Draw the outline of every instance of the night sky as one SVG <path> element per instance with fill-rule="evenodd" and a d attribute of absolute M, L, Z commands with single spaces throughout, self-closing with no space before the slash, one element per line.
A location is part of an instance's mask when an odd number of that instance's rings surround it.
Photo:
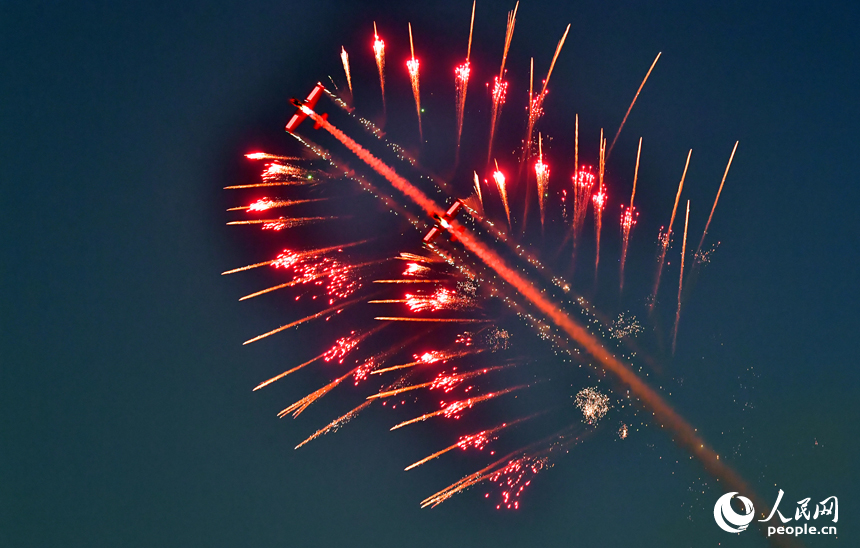
<path fill-rule="evenodd" d="M 405 71 L 408 20 L 421 41 L 422 76 L 450 94 L 437 99 L 439 119 L 454 120 L 452 68 L 464 55 L 470 5 L 465 0 L 420 8 L 393 2 L 80 2 L 76 4 L 8 2 L 0 6 L 0 187 L 2 194 L 0 281 L 0 547 L 185 546 L 559 546 L 766 546 L 758 531 L 733 536 L 717 529 L 711 512 L 723 490 L 658 428 L 647 429 L 623 443 L 597 435 L 534 480 L 519 512 L 498 512 L 477 488 L 429 511 L 417 502 L 460 477 L 455 465 L 441 462 L 413 474 L 401 471 L 414 455 L 446 443 L 424 430 L 390 434 L 385 414 L 369 415 L 297 452 L 292 447 L 340 410 L 335 401 L 321 401 L 311 417 L 278 420 L 276 411 L 319 386 L 319 377 L 297 377 L 281 392 L 250 392 L 267 374 L 310 352 L 299 331 L 245 347 L 241 343 L 294 317 L 279 302 L 239 303 L 236 298 L 261 287 L 253 277 L 221 277 L 221 271 L 261 260 L 254 252 L 255 231 L 226 228 L 227 185 L 241 183 L 249 167 L 241 154 L 265 146 L 274 152 L 298 152 L 281 128 L 294 109 L 287 102 L 330 74 L 341 81 L 340 46 L 347 46 L 368 115 L 378 113 L 378 82 L 369 52 L 374 19 L 388 42 L 391 134 L 414 119 Z M 694 149 L 688 183 L 697 237 L 735 140 L 741 141 L 708 237 L 722 243 L 698 282 L 681 322 L 678 354 L 664 374 L 683 383 L 671 402 L 769 503 L 782 488 L 786 515 L 801 498 L 840 497 L 839 538 L 805 537 L 806 546 L 858 546 L 858 362 L 858 217 L 860 160 L 856 15 L 837 4 L 753 3 L 522 2 L 509 62 L 508 118 L 520 116 L 529 55 L 542 75 L 566 23 L 573 23 L 546 99 L 547 127 L 568 140 L 575 113 L 591 137 L 602 126 L 612 135 L 656 52 L 663 53 L 613 152 L 618 174 L 630 173 L 638 137 L 644 136 L 639 227 L 631 244 L 631 264 L 652 268 L 655 232 L 668 215 L 687 149 Z M 482 87 L 497 69 L 509 3 L 478 2 L 473 57 L 476 73 L 467 103 L 466 127 L 485 97 Z M 605 218 L 617 250 L 616 209 L 626 186 Z"/>

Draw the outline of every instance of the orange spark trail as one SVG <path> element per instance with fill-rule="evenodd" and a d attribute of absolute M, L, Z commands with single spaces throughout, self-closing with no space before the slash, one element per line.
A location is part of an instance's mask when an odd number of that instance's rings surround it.
<path fill-rule="evenodd" d="M 496 125 L 501 114 L 501 111 L 506 99 L 508 84 L 504 79 L 504 69 L 514 30 L 516 19 L 516 12 L 518 8 L 518 1 L 513 11 L 508 13 L 505 42 L 499 75 L 495 78 L 492 93 L 492 100 L 491 123 L 488 149 L 487 164 L 489 165 L 490 159 L 492 155 L 492 151 Z"/>
<path fill-rule="evenodd" d="M 428 462 L 456 448 L 466 449 L 476 439 L 483 439 L 488 441 L 495 438 L 495 434 L 505 429 L 512 427 L 541 415 L 543 413 L 537 413 L 530 416 L 518 419 L 508 423 L 503 423 L 499 426 L 470 435 L 461 437 L 458 442 L 452 445 L 434 453 L 406 467 L 404 471 L 410 470 Z"/>
<path fill-rule="evenodd" d="M 312 217 L 284 218 L 282 217 L 277 219 L 261 219 L 237 221 L 228 222 L 227 225 L 243 225 L 264 224 L 263 228 L 277 231 L 286 228 L 292 228 L 309 224 L 316 222 L 339 219 L 341 217 Z"/>
<path fill-rule="evenodd" d="M 594 217 L 596 244 L 594 283 L 596 289 L 600 254 L 600 238 L 602 226 L 602 215 L 606 202 L 606 195 L 604 185 L 605 153 L 606 149 L 606 141 L 603 135 L 603 129 L 601 129 L 599 160 L 599 167 L 598 192 L 592 197 L 594 212 Z"/>
<path fill-rule="evenodd" d="M 692 149 L 689 150 L 685 166 L 679 185 L 674 203 L 669 225 L 665 233 L 660 236 L 661 251 L 658 261 L 658 268 L 654 288 L 652 292 L 649 308 L 653 310 L 655 305 L 663 268 L 668 247 L 671 241 L 672 229 L 687 170 L 691 157 Z"/>
<path fill-rule="evenodd" d="M 574 169 L 575 171 L 579 169 L 578 154 L 579 129 L 578 120 L 578 112 L 575 116 L 575 135 L 574 158 Z"/>
<path fill-rule="evenodd" d="M 489 319 L 469 319 L 447 318 L 427 318 L 405 317 L 375 317 L 374 320 L 387 321 L 418 322 L 449 323 L 486 323 L 494 321 Z"/>
<path fill-rule="evenodd" d="M 407 67 L 410 78 L 413 93 L 416 105 L 420 142 L 423 143 L 423 133 L 421 117 L 420 95 L 419 88 L 419 62 L 414 55 L 414 46 L 411 25 L 411 21 L 408 25 L 410 42 L 411 59 L 407 61 Z"/>
<path fill-rule="evenodd" d="M 701 239 L 698 245 L 696 253 L 693 257 L 698 257 L 700 252 L 715 210 L 725 181 L 739 142 L 737 140 L 731 154 L 718 191 L 704 231 Z M 696 263 L 694 261 L 694 269 Z"/>
<path fill-rule="evenodd" d="M 542 232 L 544 230 L 545 218 L 545 203 L 547 192 L 548 180 L 550 172 L 548 165 L 543 162 L 542 153 L 542 140 L 540 132 L 539 134 L 539 158 L 535 165 L 537 191 L 538 193 L 540 215 Z"/>
<path fill-rule="evenodd" d="M 358 367 L 337 378 L 326 385 L 284 409 L 277 414 L 278 418 L 282 418 L 288 414 L 292 413 L 294 419 L 296 418 L 313 403 L 324 396 L 343 381 L 354 374 Z"/>
<path fill-rule="evenodd" d="M 288 370 L 265 381 L 256 386 L 252 391 L 256 391 L 277 381 L 321 359 L 327 361 L 331 361 L 330 357 L 334 355 L 331 348 L 319 355 L 303 363 Z M 383 329 L 388 324 L 383 324 L 362 335 L 353 338 L 351 343 L 348 349 L 350 350 L 369 337 Z"/>
<path fill-rule="evenodd" d="M 524 384 L 499 391 L 457 401 L 447 405 L 438 411 L 427 413 L 418 417 L 400 423 L 394 426 L 390 430 L 392 431 L 417 422 L 422 422 L 430 418 L 442 415 L 448 418 L 454 417 L 455 418 L 459 417 L 462 412 L 473 407 L 474 405 L 524 388 L 528 388 L 530 385 Z"/>
<path fill-rule="evenodd" d="M 374 280 L 373 283 L 377 283 L 396 284 L 406 284 L 429 283 L 434 283 L 432 284 L 443 283 L 447 280 L 438 279 L 434 280 L 426 279 L 397 279 L 395 280 Z"/>
<path fill-rule="evenodd" d="M 266 333 L 257 336 L 244 342 L 243 345 L 249 344 L 285 330 L 302 324 L 315 319 L 331 314 L 336 314 L 341 312 L 348 307 L 363 301 L 363 297 L 349 301 L 346 303 L 335 305 L 316 314 L 311 315 L 301 319 L 272 330 Z"/>
<path fill-rule="evenodd" d="M 687 230 L 689 217 L 690 206 L 690 202 L 688 199 L 687 204 L 684 233 L 681 254 L 680 272 L 676 316 L 673 330 L 672 351 L 673 356 L 675 355 L 678 327 L 680 318 L 682 286 L 684 270 L 684 264 L 686 245 Z"/>
<path fill-rule="evenodd" d="M 245 154 L 245 157 L 251 160 L 270 160 L 293 161 L 301 161 L 305 159 L 296 157 L 288 157 L 284 156 L 276 155 L 260 152 L 251 153 Z"/>
<path fill-rule="evenodd" d="M 348 55 L 344 47 L 342 45 L 341 57 L 350 93 L 351 96 L 353 93 L 349 63 Z"/>
<path fill-rule="evenodd" d="M 322 265 L 323 269 L 319 271 L 315 269 L 303 272 L 294 279 L 288 282 L 266 288 L 240 298 L 239 301 L 244 301 L 281 289 L 298 285 L 307 284 L 329 277 L 334 278 L 336 283 L 344 282 L 346 277 L 354 275 L 355 271 L 361 268 L 381 264 L 389 259 L 381 259 L 353 265 L 344 265 L 336 263 L 329 263 Z M 274 266 L 278 266 L 280 258 L 273 260 L 270 264 Z"/>
<path fill-rule="evenodd" d="M 752 493 L 752 491 L 732 469 L 719 460 L 719 456 L 675 410 L 652 388 L 639 378 L 629 365 L 621 361 L 602 345 L 600 340 L 566 314 L 563 307 L 553 302 L 536 286 L 507 264 L 498 254 L 476 239 L 466 227 L 453 220 L 452 225 L 457 232 L 459 241 L 473 254 L 492 269 L 559 328 L 566 333 L 601 365 L 603 370 L 611 373 L 637 397 L 644 408 L 652 412 L 656 422 L 674 434 L 673 440 L 699 460 L 707 472 L 725 483 L 728 487 L 741 492 Z M 398 190 L 429 214 L 443 214 L 440 208 L 422 192 L 351 139 L 307 107 L 301 107 L 304 112 L 386 179 Z"/>
<path fill-rule="evenodd" d="M 570 28 L 569 24 L 558 44 L 545 79 L 540 93 L 536 95 L 533 94 L 533 57 L 531 61 L 529 99 L 527 129 L 521 161 L 519 174 L 521 175 L 523 166 L 526 161 L 530 159 L 533 153 L 532 143 L 533 131 L 537 122 L 542 116 L 544 112 L 542 106 L 548 92 L 547 88 L 554 66 Z M 530 187 L 526 184 L 526 194 L 524 202 L 524 209 L 522 225 L 522 232 L 525 232 L 530 200 Z"/>
<path fill-rule="evenodd" d="M 503 366 L 496 366 L 459 374 L 454 373 L 446 375 L 442 374 L 432 381 L 427 382 L 377 393 L 367 397 L 368 400 L 388 398 L 405 392 L 428 387 L 433 388 L 439 388 L 452 387 L 466 380 L 495 371 L 511 367 L 516 364 L 510 364 Z M 450 388 L 445 389 L 446 393 Z"/>
<path fill-rule="evenodd" d="M 256 386 L 252 391 L 256 391 L 285 377 L 323 358 L 327 351 L 305 362 L 269 379 Z"/>
<path fill-rule="evenodd" d="M 509 229 L 512 228 L 510 212 L 505 183 L 506 181 L 504 174 L 499 169 L 497 161 L 495 163 L 496 169 L 493 173 L 493 178 L 499 190 L 508 221 Z"/>
<path fill-rule="evenodd" d="M 313 434 L 297 445 L 294 449 L 298 449 L 313 440 L 332 431 L 335 431 L 346 424 L 372 403 L 372 401 L 366 401 L 361 404 L 347 413 L 337 418 L 321 429 L 318 430 Z"/>
<path fill-rule="evenodd" d="M 457 162 L 459 158 L 459 154 L 467 89 L 471 71 L 470 64 L 470 55 L 473 32 L 476 0 L 473 0 L 473 7 L 471 17 L 469 37 L 466 59 L 464 63 L 455 68 L 455 90 L 457 117 L 457 129 L 456 146 Z"/>
<path fill-rule="evenodd" d="M 374 20 L 374 36 L 373 49 L 379 74 L 381 91 L 383 106 L 383 113 L 386 113 L 385 88 L 385 83 L 384 72 L 385 64 L 384 41 L 378 36 L 376 23 Z"/>
<path fill-rule="evenodd" d="M 543 439 L 511 452 L 483 468 L 459 480 L 453 484 L 423 500 L 421 504 L 422 509 L 428 506 L 435 507 L 451 497 L 455 494 L 464 490 L 491 477 L 499 471 L 500 465 L 508 465 L 528 455 L 530 451 L 555 440 L 559 443 L 552 443 L 549 447 L 535 453 L 532 457 L 539 457 L 551 451 L 553 447 L 561 448 L 568 444 L 579 440 L 578 436 L 569 441 L 562 441 L 571 431 L 570 427 L 559 433 L 555 433 Z M 513 459 L 517 455 L 521 456 L 517 459 Z"/>
<path fill-rule="evenodd" d="M 241 189 L 267 187 L 280 186 L 303 185 L 308 185 L 315 184 L 318 182 L 304 179 L 295 179 L 288 181 L 268 182 L 243 185 L 232 185 L 223 188 L 226 189 Z"/>
<path fill-rule="evenodd" d="M 641 151 L 642 138 L 640 137 L 635 168 L 632 195 L 631 193 L 630 205 L 623 211 L 621 219 L 622 239 L 622 248 L 620 264 L 620 292 L 623 292 L 625 266 L 631 228 L 636 224 L 636 215 L 633 203 L 635 195 Z"/>
<path fill-rule="evenodd" d="M 483 202 L 481 189 L 480 185 L 480 181 L 476 171 L 473 171 L 474 177 L 474 186 L 480 207 L 480 215 L 483 216 Z"/>
<path fill-rule="evenodd" d="M 328 200 L 330 198 L 321 198 L 298 200 L 277 200 L 266 198 L 262 198 L 247 206 L 239 206 L 227 209 L 227 211 L 239 211 L 258 212 L 276 208 L 285 207 Z"/>
<path fill-rule="evenodd" d="M 531 154 L 531 143 L 534 126 L 543 113 L 542 105 L 547 93 L 547 87 L 556 62 L 570 29 L 570 23 L 558 43 L 554 54 L 546 77 L 543 82 L 541 90 L 537 95 L 533 95 L 531 85 L 529 97 L 530 101 L 529 106 L 529 115 L 526 139 L 525 144 L 528 150 L 528 154 L 527 159 Z M 533 73 L 533 58 L 532 60 L 532 75 Z"/>
<path fill-rule="evenodd" d="M 415 361 L 403 364 L 396 365 L 381 369 L 374 370 L 371 374 L 378 375 L 393 371 L 423 365 L 429 365 L 441 362 L 444 363 L 448 361 L 482 353 L 486 349 L 475 349 L 453 353 L 448 353 L 437 351 L 425 352 L 422 356 L 414 355 Z"/>
<path fill-rule="evenodd" d="M 322 255 L 328 253 L 361 245 L 370 241 L 372 241 L 369 239 L 359 241 L 330 247 L 307 250 L 308 251 L 297 252 L 297 258 L 303 258 Z M 229 270 L 222 273 L 222 275 L 226 275 L 248 270 L 262 266 L 267 266 L 275 264 L 281 257 L 275 259 Z"/>
<path fill-rule="evenodd" d="M 646 74 L 635 95 L 611 144 L 607 153 L 607 160 L 617 140 L 632 109 L 651 72 L 656 64 L 662 53 L 663 52 L 658 52 L 657 56 Z"/>

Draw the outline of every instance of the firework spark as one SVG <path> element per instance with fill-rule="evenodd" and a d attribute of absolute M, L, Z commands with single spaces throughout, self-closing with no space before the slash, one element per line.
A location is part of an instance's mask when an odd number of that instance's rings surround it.
<path fill-rule="evenodd" d="M 432 390 L 440 388 L 443 392 L 448 393 L 464 381 L 496 371 L 509 368 L 517 364 L 508 364 L 510 365 L 490 367 L 463 373 L 440 373 L 434 380 L 427 382 L 398 388 L 381 392 L 368 396 L 368 400 L 377 399 L 382 399 L 395 396 L 406 392 L 424 388 Z"/>
<path fill-rule="evenodd" d="M 286 249 L 274 259 L 258 263 L 229 270 L 222 273 L 222 275 L 226 275 L 244 271 L 263 266 L 273 266 L 277 263 L 281 263 L 285 254 L 295 257 L 295 260 L 313 257 L 320 257 L 328 253 L 341 251 L 348 248 L 364 244 L 371 240 L 363 240 L 355 242 L 323 248 L 292 252 Z"/>
<path fill-rule="evenodd" d="M 501 431 L 519 424 L 541 415 L 541 412 L 533 415 L 502 424 L 493 428 L 460 437 L 457 442 L 422 459 L 404 468 L 404 472 L 422 465 L 454 449 L 465 449 L 472 447 L 481 450 L 489 443 L 497 438 L 497 434 Z"/>
<path fill-rule="evenodd" d="M 302 160 L 302 158 L 296 157 L 291 157 L 276 155 L 271 154 L 262 152 L 251 153 L 245 154 L 245 157 L 251 160 L 268 160 L 291 161 L 297 161 Z"/>
<path fill-rule="evenodd" d="M 267 197 L 263 197 L 250 204 L 247 206 L 241 206 L 230 208 L 226 211 L 235 211 L 260 212 L 272 209 L 316 202 L 325 201 L 326 198 L 309 199 L 299 200 L 285 200 L 271 199 Z"/>
<path fill-rule="evenodd" d="M 337 418 L 321 429 L 318 430 L 310 436 L 297 445 L 294 449 L 298 449 L 310 442 L 330 432 L 335 432 L 352 420 L 363 410 L 370 406 L 371 401 L 366 401 L 361 404 L 347 413 Z"/>
<path fill-rule="evenodd" d="M 506 61 L 512 38 L 516 21 L 516 14 L 518 7 L 518 1 L 513 11 L 508 13 L 505 41 L 499 75 L 495 77 L 492 92 L 492 100 L 491 121 L 488 150 L 487 162 L 488 166 L 491 158 L 496 126 L 506 99 L 508 84 L 504 79 Z"/>
<path fill-rule="evenodd" d="M 658 261 L 658 265 L 654 288 L 650 300 L 649 307 L 652 311 L 655 306 L 662 272 L 664 266 L 666 254 L 671 241 L 672 234 L 672 230 L 677 208 L 682 191 L 687 170 L 691 157 L 692 149 L 690 149 L 686 161 L 675 199 L 669 225 L 665 232 L 660 237 L 660 243 L 661 247 Z"/>
<path fill-rule="evenodd" d="M 620 265 L 620 292 L 623 292 L 626 257 L 629 243 L 629 238 L 631 230 L 635 224 L 637 215 L 633 203 L 635 196 L 639 165 L 641 152 L 642 138 L 640 137 L 637 153 L 637 157 L 634 175 L 633 188 L 630 201 L 630 205 L 622 211 L 621 220 L 622 242 L 622 247 Z"/>
<path fill-rule="evenodd" d="M 570 23 L 566 29 L 556 48 L 546 77 L 543 82 L 541 91 L 535 95 L 533 94 L 532 83 L 530 83 L 527 131 L 525 141 L 524 159 L 529 159 L 532 154 L 532 138 L 534 128 L 537 122 L 543 114 L 543 103 L 548 92 L 547 87 L 556 62 L 570 29 Z M 533 60 L 532 58 L 531 79 L 533 83 Z"/>
<path fill-rule="evenodd" d="M 385 48 L 384 41 L 379 36 L 377 30 L 376 22 L 374 20 L 374 41 L 372 46 L 379 74 L 381 92 L 384 114 L 386 110 L 385 89 L 385 78 L 384 74 L 385 62 Z"/>
<path fill-rule="evenodd" d="M 548 182 L 550 171 L 549 166 L 543 162 L 542 145 L 542 139 L 539 132 L 538 146 L 539 152 L 538 159 L 535 165 L 536 181 L 542 230 L 544 229 L 545 219 L 545 202 L 547 195 Z"/>
<path fill-rule="evenodd" d="M 583 421 L 592 426 L 607 413 L 609 409 L 609 397 L 590 386 L 581 390 L 576 395 L 575 400 L 575 404 L 583 414 Z"/>
<path fill-rule="evenodd" d="M 406 63 L 412 87 L 413 94 L 416 105 L 416 110 L 418 119 L 418 123 L 420 142 L 423 143 L 423 133 L 421 117 L 421 110 L 419 84 L 419 61 L 415 58 L 414 51 L 413 37 L 412 32 L 411 23 L 408 24 L 410 42 L 411 58 Z"/>
<path fill-rule="evenodd" d="M 588 209 L 589 202 L 593 200 L 591 192 L 595 181 L 595 176 L 591 167 L 581 166 L 572 178 L 574 199 L 573 228 L 574 236 L 573 235 L 574 249 L 576 249 L 578 240 L 581 235 Z"/>
<path fill-rule="evenodd" d="M 690 202 L 688 199 L 687 203 L 683 241 L 682 245 L 678 294 L 676 315 L 673 329 L 672 350 L 672 354 L 674 355 L 676 348 L 678 328 L 680 318 L 682 289 L 684 270 L 684 261 L 686 248 L 687 230 L 689 218 Z"/>
<path fill-rule="evenodd" d="M 600 240 L 602 225 L 602 214 L 605 207 L 607 198 L 604 185 L 605 155 L 606 145 L 606 141 L 603 135 L 603 129 L 601 129 L 599 157 L 598 188 L 592 198 L 594 213 L 595 237 L 596 243 L 595 266 L 594 277 L 595 288 L 597 283 L 600 254 Z"/>
<path fill-rule="evenodd" d="M 509 229 L 512 228 L 510 210 L 506 188 L 506 179 L 504 175 L 498 167 L 498 163 L 496 160 L 495 165 L 496 168 L 492 175 L 500 194 L 502 200 L 508 223 Z"/>
<path fill-rule="evenodd" d="M 464 63 L 455 68 L 455 95 L 457 119 L 456 152 L 458 161 L 460 147 L 467 89 L 471 71 L 470 58 L 475 14 L 476 0 L 474 0 L 471 17 L 470 28 L 467 51 L 467 55 Z"/>
<path fill-rule="evenodd" d="M 711 222 L 716 207 L 725 181 L 738 145 L 739 141 L 736 141 L 731 154 L 719 188 L 707 222 L 703 234 L 697 247 L 697 250 L 694 256 L 700 256 L 701 250 Z"/>
<path fill-rule="evenodd" d="M 628 109 L 610 146 L 606 156 L 609 157 L 631 111 L 638 97 L 653 69 L 663 52 L 659 52 L 646 74 L 635 95 Z"/>
<path fill-rule="evenodd" d="M 466 410 L 470 409 L 475 405 L 506 394 L 529 387 L 527 384 L 513 387 L 483 395 L 455 401 L 450 403 L 441 402 L 442 407 L 440 410 L 424 414 L 418 417 L 399 423 L 391 428 L 392 431 L 418 422 L 422 422 L 437 416 L 443 416 L 447 418 L 459 419 Z"/>
<path fill-rule="evenodd" d="M 314 223 L 338 219 L 340 217 L 299 217 L 289 218 L 281 217 L 277 219 L 256 219 L 252 220 L 232 221 L 225 224 L 229 225 L 250 225 L 261 224 L 263 230 L 267 230 L 280 231 L 286 229 L 309 225 Z"/>
<path fill-rule="evenodd" d="M 350 94 L 351 95 L 353 94 L 353 90 L 352 86 L 351 77 L 348 54 L 342 45 L 341 57 L 347 81 Z"/>

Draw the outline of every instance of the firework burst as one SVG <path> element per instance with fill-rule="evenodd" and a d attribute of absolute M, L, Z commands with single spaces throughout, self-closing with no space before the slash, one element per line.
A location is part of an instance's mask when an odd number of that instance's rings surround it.
<path fill-rule="evenodd" d="M 274 258 L 224 272 L 229 274 L 268 266 L 280 282 L 242 298 L 247 299 L 276 291 L 313 312 L 245 342 L 256 342 L 287 330 L 312 324 L 331 343 L 292 367 L 270 371 L 254 391 L 301 371 L 325 376 L 321 386 L 280 411 L 278 417 L 298 416 L 327 394 L 370 385 L 370 393 L 298 444 L 296 448 L 342 427 L 372 405 L 392 414 L 391 430 L 432 422 L 464 425 L 466 432 L 439 446 L 444 448 L 406 466 L 407 471 L 458 450 L 493 456 L 494 461 L 421 502 L 432 507 L 477 484 L 495 485 L 501 494 L 497 508 L 516 509 L 532 479 L 604 423 L 604 417 L 638 405 L 728 486 L 742 484 L 686 421 L 639 374 L 631 362 L 629 340 L 643 331 L 634 318 L 602 321 L 592 306 L 540 256 L 540 244 L 512 238 L 511 203 L 520 200 L 525 212 L 516 225 L 524 231 L 529 207 L 530 180 L 510 187 L 499 167 L 468 166 L 466 183 L 436 179 L 437 170 L 425 166 L 331 92 L 323 91 L 338 106 L 331 121 L 307 104 L 295 100 L 299 115 L 322 130 L 319 145 L 300 132 L 291 134 L 316 157 L 310 161 L 269 153 L 249 153 L 248 159 L 267 161 L 259 183 L 230 187 L 247 192 L 257 186 L 281 186 L 284 196 L 249 196 L 230 212 L 245 216 L 228 224 L 257 225 L 294 241 Z M 572 236 L 576 255 L 591 203 L 595 230 L 595 288 L 600 255 L 602 216 L 607 200 L 606 178 L 607 142 L 601 129 L 596 173 L 579 159 L 579 115 L 574 127 Z M 525 136 L 521 152 L 520 169 L 534 158 L 533 132 L 542 116 L 549 81 L 570 28 L 569 24 L 557 45 L 545 79 L 536 92 L 531 68 Z M 500 115 L 507 98 L 506 63 L 516 19 L 518 4 L 509 13 L 502 62 L 489 99 L 490 121 L 487 164 L 493 156 L 494 139 L 501 134 Z M 549 183 L 549 153 L 543 152 L 544 133 L 538 133 L 534 166 L 542 233 L 555 210 Z M 461 142 L 475 15 L 473 5 L 466 61 L 455 68 L 456 148 L 470 146 Z M 624 288 L 624 270 L 631 232 L 638 214 L 634 205 L 642 143 L 640 138 L 630 200 L 621 214 L 620 290 Z M 410 59 L 406 62 L 423 144 L 419 72 L 410 22 Z M 374 22 L 374 51 L 385 115 L 384 45 Z M 527 420 L 542 438 L 523 446 L 508 434 Z M 385 209 L 392 214 L 365 236 L 361 223 L 346 224 L 354 217 L 367 217 Z M 568 384 L 575 387 L 562 406 L 547 399 L 548 386 Z M 480 426 L 475 408 L 516 413 Z M 522 356 L 520 337 L 536 337 L 547 344 Z M 344 204 L 336 199 L 347 185 L 356 185 L 365 192 Z M 689 209 L 688 205 L 673 345 L 676 341 Z M 256 217 L 278 207 L 295 214 L 265 220 Z M 340 53 L 351 96 L 353 83 L 344 46 Z M 338 148 L 352 153 L 361 161 L 350 164 L 336 156 Z M 346 244 L 328 241 L 345 230 L 352 236 Z M 615 391 L 598 384 L 608 377 L 621 388 Z M 628 436 L 627 422 L 610 435 Z M 417 249 L 421 234 L 426 234 L 422 251 Z"/>

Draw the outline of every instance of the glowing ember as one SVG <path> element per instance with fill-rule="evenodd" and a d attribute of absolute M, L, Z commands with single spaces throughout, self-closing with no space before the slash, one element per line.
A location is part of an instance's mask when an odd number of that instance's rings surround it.
<path fill-rule="evenodd" d="M 582 228 L 586 217 L 591 191 L 595 181 L 595 176 L 590 165 L 587 167 L 583 166 L 572 178 L 574 193 L 574 218 L 573 222 L 574 234 L 574 243 L 576 244 L 582 232 Z"/>
<path fill-rule="evenodd" d="M 497 186 L 501 197 L 508 221 L 509 229 L 511 226 L 510 208 L 509 206 L 506 189 L 506 180 L 504 174 L 499 170 L 497 162 L 496 164 L 496 169 L 492 175 L 493 179 Z"/>
<path fill-rule="evenodd" d="M 385 95 L 385 79 L 384 75 L 385 61 L 385 50 L 384 52 L 385 45 L 382 39 L 378 36 L 377 31 L 376 24 L 374 21 L 374 35 L 373 50 L 379 74 L 381 92 L 383 104 L 383 110 L 385 111 L 386 106 Z"/>
<path fill-rule="evenodd" d="M 447 394 L 467 378 L 461 375 L 453 374 L 445 375 L 447 374 L 440 374 L 434 379 L 429 387 L 431 390 L 436 389 L 440 389 Z"/>
<path fill-rule="evenodd" d="M 539 156 L 535 166 L 536 178 L 542 229 L 545 222 L 545 202 L 547 195 L 548 178 L 550 173 L 549 166 L 543 162 L 542 149 L 542 140 L 539 133 Z"/>
<path fill-rule="evenodd" d="M 265 169 L 262 174 L 262 179 L 267 182 L 288 180 L 303 177 L 307 175 L 307 171 L 295 165 L 287 164 L 271 163 L 273 164 L 267 164 Z"/>
<path fill-rule="evenodd" d="M 416 276 L 423 275 L 430 271 L 429 267 L 412 262 L 409 262 L 407 266 L 402 275 L 405 276 Z"/>
<path fill-rule="evenodd" d="M 429 351 L 419 356 L 415 354 L 414 359 L 426 364 L 431 364 L 439 362 L 448 358 L 443 352 L 437 351 Z"/>
<path fill-rule="evenodd" d="M 537 458 L 524 456 L 511 461 L 501 469 L 495 472 L 488 479 L 502 487 L 502 501 L 495 509 L 518 509 L 519 497 L 530 484 L 533 477 L 548 465 L 548 457 Z"/>
<path fill-rule="evenodd" d="M 369 358 L 362 363 L 354 372 L 354 385 L 358 385 L 362 381 L 366 380 L 372 371 L 377 368 L 378 364 L 374 358 Z"/>
<path fill-rule="evenodd" d="M 482 451 L 495 437 L 491 438 L 487 436 L 487 431 L 483 431 L 478 433 L 470 435 L 462 436 L 458 439 L 457 445 L 460 449 L 465 450 L 469 448 L 474 448 Z"/>
<path fill-rule="evenodd" d="M 414 99 L 416 104 L 416 109 L 418 118 L 419 134 L 422 143 L 423 141 L 423 132 L 421 120 L 420 89 L 419 91 L 419 61 L 415 58 L 412 34 L 411 23 L 408 26 L 409 30 L 411 57 L 406 63 L 412 87 Z"/>
<path fill-rule="evenodd" d="M 406 294 L 405 298 L 405 302 L 410 309 L 415 312 L 422 311 L 432 311 L 458 309 L 468 306 L 469 300 L 460 295 L 456 291 L 446 288 L 440 288 L 428 295 L 418 294 Z"/>
<path fill-rule="evenodd" d="M 578 392 L 575 399 L 575 405 L 583 412 L 584 420 L 587 424 L 594 424 L 608 412 L 609 408 L 609 398 L 594 388 L 589 387 Z"/>
<path fill-rule="evenodd" d="M 326 294 L 330 297 L 329 304 L 333 304 L 335 300 L 347 298 L 362 286 L 360 279 L 353 271 L 353 267 L 328 256 L 303 253 L 285 250 L 271 263 L 274 268 L 292 269 L 294 276 L 289 285 L 307 285 L 311 284 L 325 289 Z"/>
<path fill-rule="evenodd" d="M 323 354 L 323 359 L 325 362 L 329 362 L 337 360 L 339 364 L 343 363 L 345 356 L 359 344 L 361 338 L 355 336 L 355 331 L 351 331 L 350 336 L 339 338 L 331 348 Z"/>
<path fill-rule="evenodd" d="M 342 45 L 341 57 L 350 93 L 351 94 L 353 93 L 351 79 L 348 54 Z"/>

